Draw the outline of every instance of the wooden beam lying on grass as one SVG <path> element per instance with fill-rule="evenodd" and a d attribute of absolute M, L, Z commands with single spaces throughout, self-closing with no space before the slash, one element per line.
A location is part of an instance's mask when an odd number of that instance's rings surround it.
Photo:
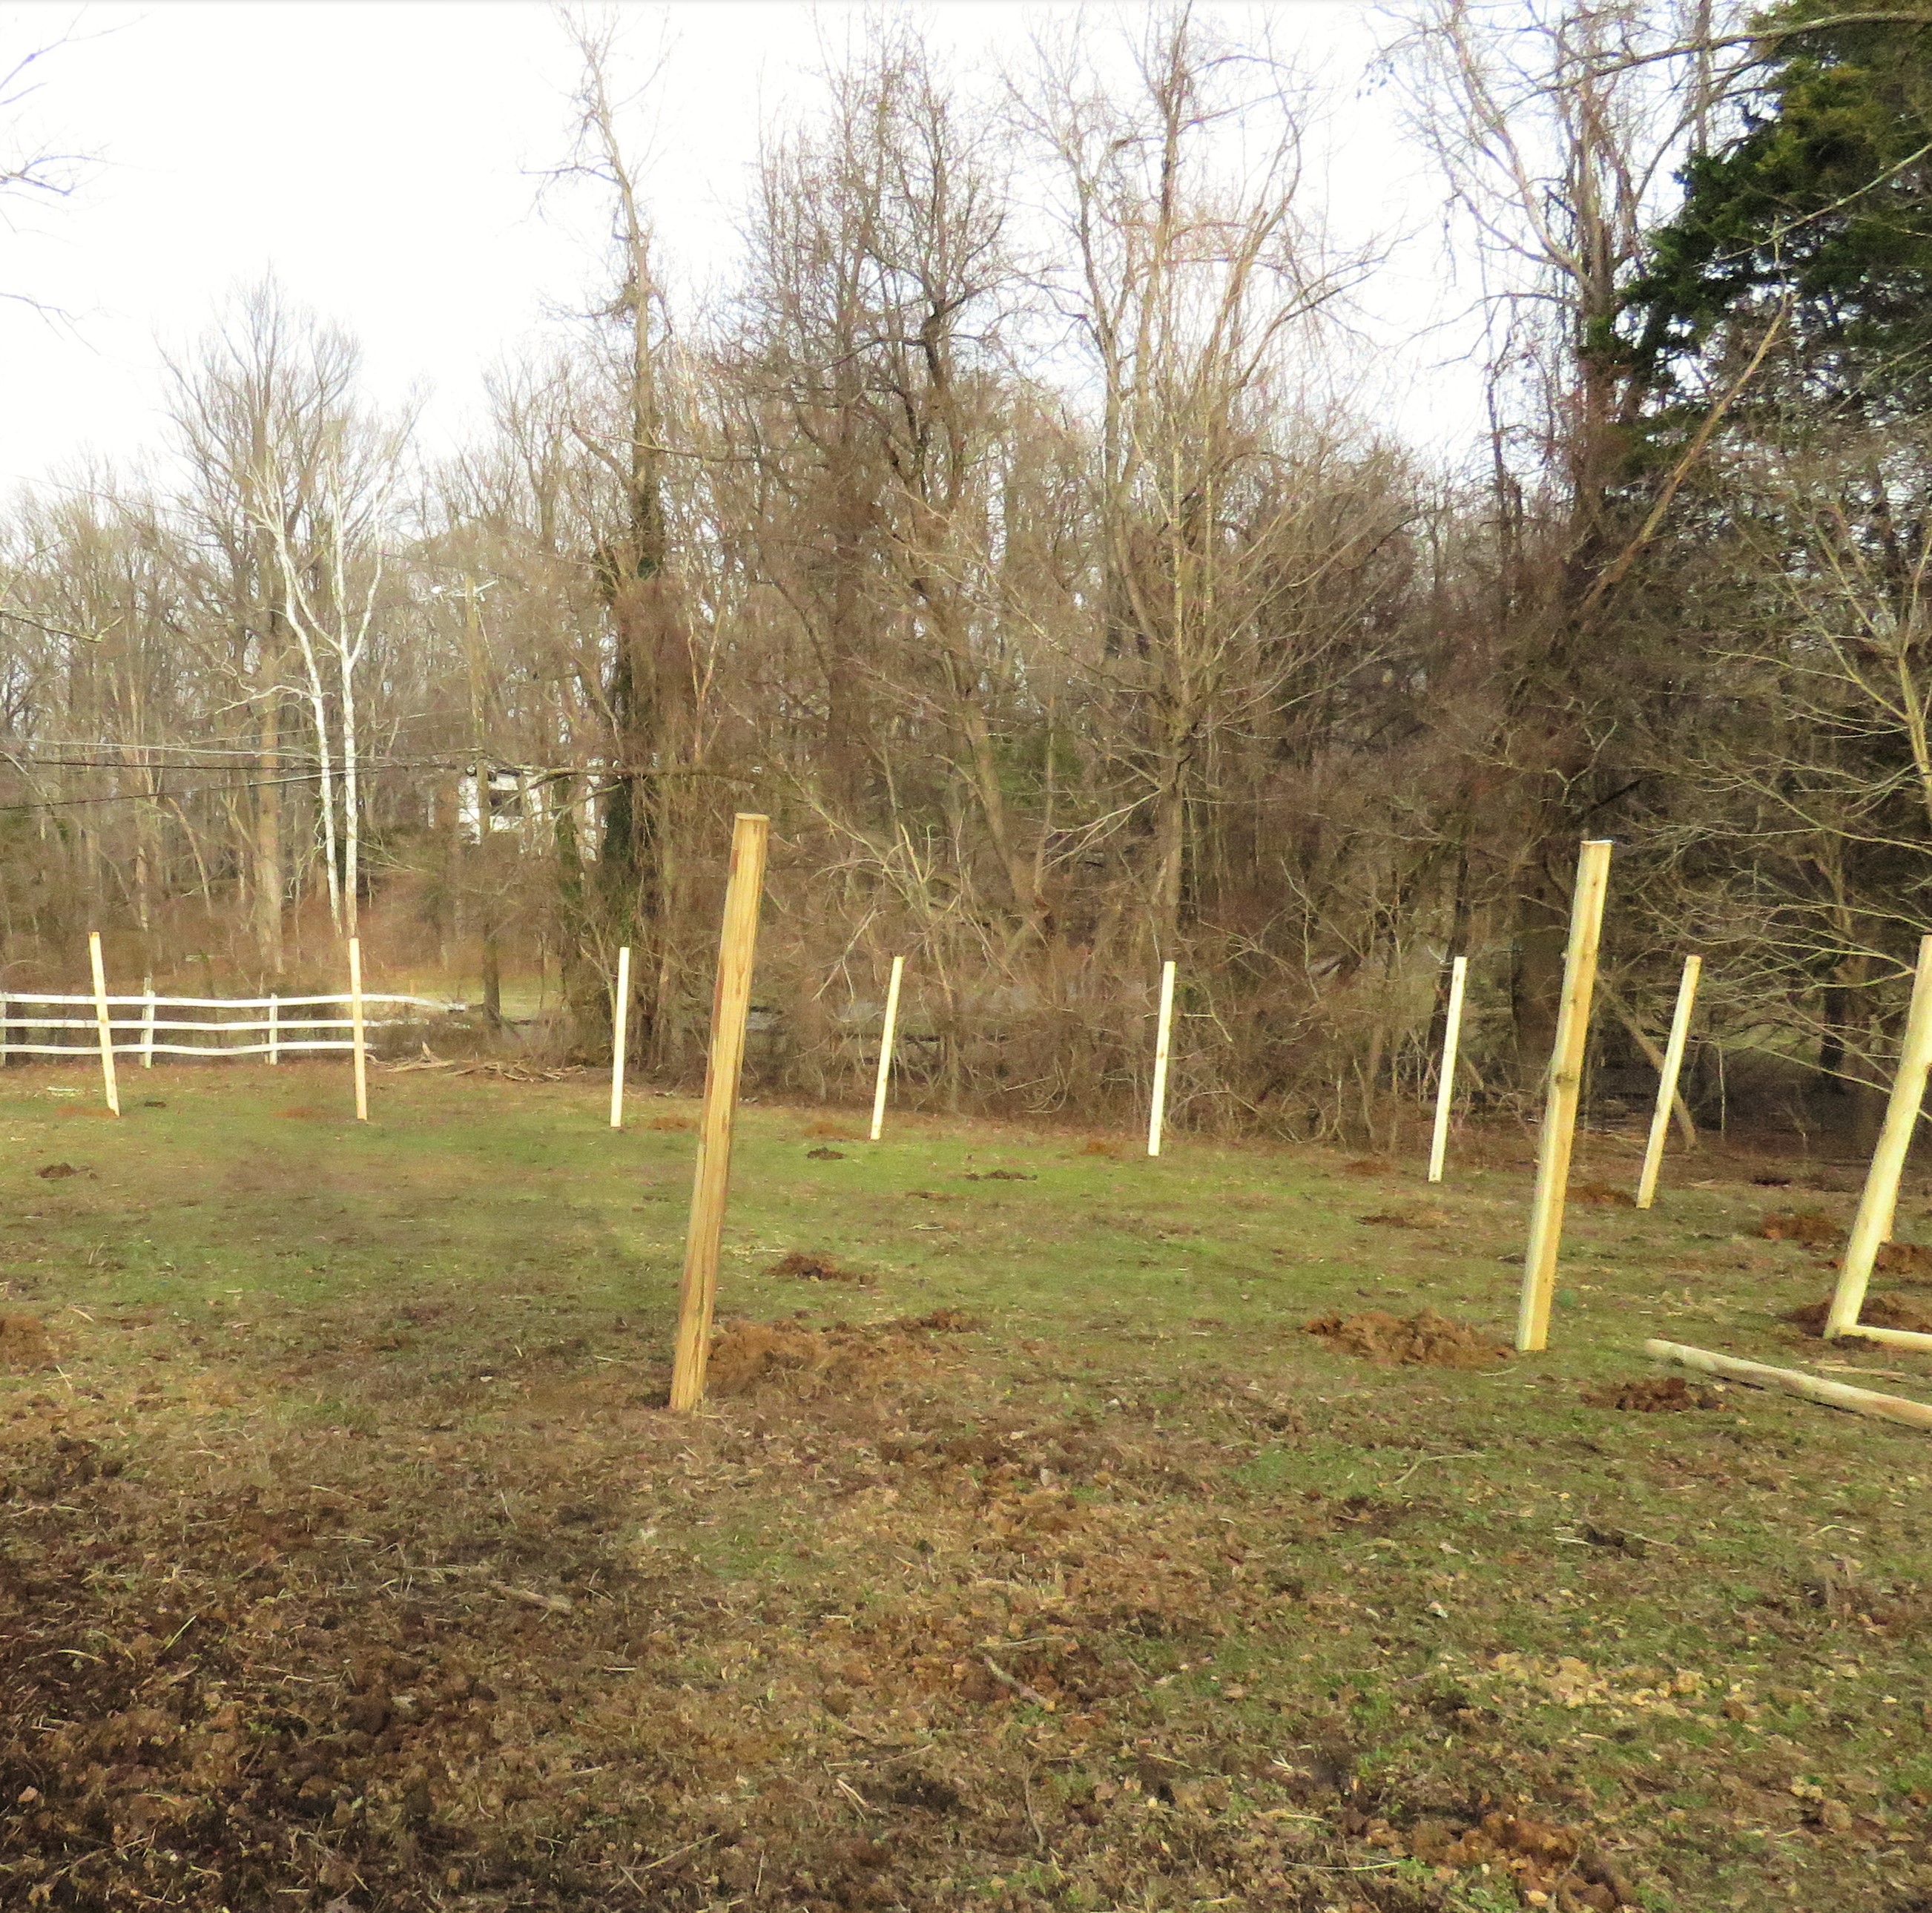
<path fill-rule="evenodd" d="M 1825 1380 L 1801 1371 L 1773 1367 L 1659 1339 L 1646 1340 L 1643 1350 L 1647 1356 L 1756 1387 L 1775 1390 L 1919 1429 L 1932 1431 L 1932 1405 Z"/>

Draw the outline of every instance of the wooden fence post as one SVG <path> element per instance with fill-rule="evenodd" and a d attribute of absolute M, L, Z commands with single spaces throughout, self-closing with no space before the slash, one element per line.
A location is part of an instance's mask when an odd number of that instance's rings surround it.
<path fill-rule="evenodd" d="M 1849 1238 L 1823 1334 L 1828 1338 L 1855 1332 L 1879 1249 L 1892 1236 L 1899 1184 L 1914 1137 L 1932 1062 L 1932 935 L 1921 938 L 1907 1022 L 1884 1121 Z"/>
<path fill-rule="evenodd" d="M 904 967 L 904 955 L 896 955 L 892 959 L 884 1016 L 869 1140 L 875 1143 L 880 1140 L 886 1103 Z"/>
<path fill-rule="evenodd" d="M 1170 1061 L 1172 1018 L 1176 970 L 1175 961 L 1169 960 L 1163 963 L 1158 1009 L 1156 1052 L 1150 1100 L 1148 1149 L 1149 1158 L 1158 1158 L 1161 1150 Z"/>
<path fill-rule="evenodd" d="M 1466 989 L 1468 960 L 1465 954 L 1454 957 L 1427 1179 L 1432 1185 L 1443 1180 L 1449 1129 L 1454 1098 L 1454 1080 Z"/>
<path fill-rule="evenodd" d="M 1638 1209 L 1648 1209 L 1653 1203 L 1701 973 L 1701 956 L 1692 955 L 1685 958 L 1673 1019 L 1661 1068 L 1658 1096 L 1642 1167 L 1636 1202 Z"/>
<path fill-rule="evenodd" d="M 359 938 L 349 939 L 352 1034 L 357 1121 L 368 1121 L 364 1010 Z"/>
<path fill-rule="evenodd" d="M 722 927 L 709 1054 L 675 1344 L 670 1404 L 676 1411 L 694 1410 L 704 1398 L 735 1119 L 770 827 L 766 816 L 741 812 L 736 817 Z"/>
<path fill-rule="evenodd" d="M 10 1061 L 10 1007 L 7 996 L 0 994 L 0 1069 L 8 1067 Z"/>
<path fill-rule="evenodd" d="M 144 1070 L 152 1069 L 155 1037 L 156 998 L 152 975 L 143 979 L 144 996 L 141 1044 L 141 1065 Z"/>
<path fill-rule="evenodd" d="M 280 1030 L 279 1022 L 279 996 L 272 993 L 268 999 L 268 1062 L 270 1066 L 278 1066 L 280 1060 L 279 1046 Z"/>
<path fill-rule="evenodd" d="M 1516 1347 L 1521 1352 L 1540 1351 L 1546 1347 L 1590 1017 L 1612 845 L 1609 840 L 1588 840 L 1580 846 L 1558 1024 L 1550 1069 L 1520 1301 Z"/>
<path fill-rule="evenodd" d="M 113 1052 L 112 1023 L 107 999 L 100 936 L 98 932 L 90 932 L 89 946 L 105 1101 L 110 1112 L 117 1117 L 121 1114 Z"/>
<path fill-rule="evenodd" d="M 620 1131 L 623 1125 L 623 1101 L 628 1036 L 628 1011 L 630 993 L 630 947 L 626 946 L 620 948 L 613 1010 L 614 1046 L 609 1126 Z"/>

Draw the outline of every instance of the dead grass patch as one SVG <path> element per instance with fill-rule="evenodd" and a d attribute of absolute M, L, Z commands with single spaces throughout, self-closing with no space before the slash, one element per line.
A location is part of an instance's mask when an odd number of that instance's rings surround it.
<path fill-rule="evenodd" d="M 31 1314 L 17 1314 L 0 1316 L 0 1366 L 15 1370 L 43 1367 L 52 1359 L 51 1344 L 41 1318 Z"/>

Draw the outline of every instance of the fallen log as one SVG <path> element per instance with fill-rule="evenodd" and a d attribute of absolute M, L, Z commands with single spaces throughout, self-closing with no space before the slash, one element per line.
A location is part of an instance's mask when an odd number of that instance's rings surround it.
<path fill-rule="evenodd" d="M 1773 1367 L 1660 1339 L 1646 1340 L 1643 1353 L 1654 1359 L 1676 1363 L 1710 1374 L 1760 1388 L 1777 1390 L 1857 1413 L 1923 1430 L 1932 1430 L 1932 1405 L 1828 1380 L 1798 1371 Z"/>

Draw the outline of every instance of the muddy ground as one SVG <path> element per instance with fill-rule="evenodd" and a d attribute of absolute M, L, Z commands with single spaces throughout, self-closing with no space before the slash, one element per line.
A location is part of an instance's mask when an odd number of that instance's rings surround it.
<path fill-rule="evenodd" d="M 1706 1152 L 1646 1216 L 1604 1201 L 1574 1213 L 1549 1356 L 1507 1354 L 1528 1179 L 1522 1138 L 1492 1137 L 1424 1203 L 1414 1165 L 1182 1143 L 1156 1164 L 1049 1132 L 914 1122 L 827 1158 L 821 1113 L 747 1110 L 712 1402 L 694 1419 L 662 1407 L 690 1140 L 683 1104 L 650 1102 L 628 1135 L 599 1134 L 598 1088 L 380 1078 L 370 1130 L 340 1120 L 337 1074 L 158 1072 L 117 1125 L 44 1070 L 1 1077 L 0 1904 L 208 1908 L 1932 1908 L 1932 1560 L 1925 1437 L 1791 1400 L 1663 1377 L 1638 1351 L 1656 1333 L 1932 1398 L 1932 1362 L 1891 1350 L 1822 1344 L 1788 1315 L 1824 1294 L 1836 1242 L 1766 1236 L 1762 1161 Z M 1843 1167 L 1795 1165 L 1806 1209 L 1847 1218 Z M 1578 1178 L 1621 1187 L 1634 1149 L 1592 1138 Z M 1932 1301 L 1909 1256 L 1880 1286 L 1900 1308 Z M 1915 1185 L 1899 1233 L 1930 1234 Z"/>

